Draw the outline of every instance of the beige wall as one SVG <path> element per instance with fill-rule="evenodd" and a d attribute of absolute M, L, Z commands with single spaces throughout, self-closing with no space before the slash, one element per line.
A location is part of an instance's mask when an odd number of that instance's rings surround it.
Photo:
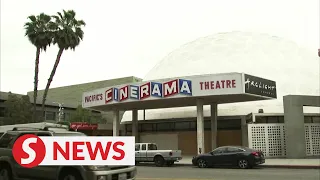
<path fill-rule="evenodd" d="M 53 100 L 57 102 L 63 103 L 70 106 L 75 107 L 82 104 L 82 98 L 83 92 L 91 91 L 96 89 L 114 86 L 124 84 L 132 83 L 141 81 L 142 80 L 136 77 L 130 76 L 131 77 L 126 77 L 108 80 L 102 81 L 93 82 L 89 83 L 73 85 L 55 88 L 50 88 L 48 92 L 47 99 Z M 101 114 L 106 121 L 107 122 L 112 122 L 112 112 L 105 112 Z M 39 90 L 38 93 L 38 99 L 41 99 L 43 95 L 44 91 L 45 90 Z M 31 91 L 27 93 L 30 98 L 31 100 L 33 96 L 33 91 Z M 120 112 L 120 119 L 121 119 L 124 112 Z"/>
<path fill-rule="evenodd" d="M 178 146 L 179 150 L 182 150 L 183 155 L 193 155 L 197 154 L 197 138 L 196 131 L 186 131 L 184 132 L 179 132 L 178 135 Z M 241 130 L 218 130 L 217 141 L 217 145 L 219 146 L 234 145 L 241 145 Z M 211 147 L 211 131 L 205 131 L 205 152 L 208 152 L 212 150 Z"/>
<path fill-rule="evenodd" d="M 170 132 L 140 133 L 140 137 L 141 141 L 139 142 L 146 142 L 157 143 L 160 149 L 177 149 L 181 150 L 183 155 L 189 155 L 191 156 L 197 154 L 197 138 L 196 131 L 182 131 L 180 132 Z M 220 146 L 234 145 L 241 146 L 242 144 L 242 134 L 241 130 L 218 130 L 217 141 L 217 145 Z M 205 152 L 211 151 L 211 131 L 205 131 Z M 127 133 L 128 136 L 132 133 Z"/>
<path fill-rule="evenodd" d="M 121 78 L 102 81 L 73 85 L 55 88 L 50 88 L 48 92 L 47 99 L 49 99 L 66 104 L 75 106 L 75 107 L 82 104 L 82 98 L 83 92 L 91 91 L 96 89 L 113 86 L 123 84 L 135 82 L 139 81 L 140 80 L 136 78 L 131 76 L 132 77 L 127 77 Z M 43 95 L 44 91 L 45 90 L 39 90 L 38 93 L 38 99 L 41 99 Z M 33 96 L 33 91 L 31 91 L 27 93 L 31 99 Z"/>
<path fill-rule="evenodd" d="M 176 133 L 141 133 L 140 136 L 140 142 L 143 143 L 156 143 L 159 149 L 165 149 L 178 150 L 178 134 Z"/>

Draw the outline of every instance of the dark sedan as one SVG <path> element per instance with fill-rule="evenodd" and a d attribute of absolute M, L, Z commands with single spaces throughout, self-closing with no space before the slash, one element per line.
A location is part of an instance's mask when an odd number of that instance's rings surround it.
<path fill-rule="evenodd" d="M 219 165 L 223 166 L 226 165 L 233 166 L 237 166 L 242 169 L 252 168 L 252 167 L 265 163 L 265 159 L 263 153 L 260 151 L 252 149 L 246 147 L 232 146 L 223 146 L 225 147 L 221 147 L 217 148 L 210 152 L 205 154 L 201 154 L 195 157 L 193 157 L 192 162 L 194 166 L 198 166 L 200 168 L 213 167 L 211 166 Z"/>

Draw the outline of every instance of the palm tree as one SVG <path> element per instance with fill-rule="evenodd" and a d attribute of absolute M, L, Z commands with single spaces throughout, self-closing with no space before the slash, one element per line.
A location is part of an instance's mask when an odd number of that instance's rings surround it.
<path fill-rule="evenodd" d="M 46 51 L 47 47 L 52 43 L 53 36 L 52 31 L 50 31 L 51 26 L 54 25 L 51 21 L 51 16 L 41 13 L 42 14 L 36 16 L 32 15 L 28 17 L 29 22 L 26 22 L 24 26 L 25 30 L 25 36 L 27 36 L 29 40 L 36 48 L 35 70 L 34 81 L 34 86 L 33 107 L 33 122 L 37 121 L 36 120 L 36 106 L 38 87 L 39 62 L 41 50 L 42 50 Z"/>
<path fill-rule="evenodd" d="M 53 27 L 54 31 L 53 38 L 53 44 L 57 44 L 59 48 L 59 50 L 52 70 L 45 89 L 42 102 L 42 112 L 44 115 L 45 111 L 45 103 L 48 91 L 60 61 L 63 51 L 68 49 L 75 50 L 75 49 L 80 43 L 83 39 L 84 32 L 81 28 L 86 25 L 84 21 L 82 20 L 78 20 L 75 18 L 76 14 L 74 10 L 69 10 L 67 11 L 63 10 L 63 14 L 59 12 L 57 14 L 59 15 L 52 16 L 55 20 L 55 27 Z"/>

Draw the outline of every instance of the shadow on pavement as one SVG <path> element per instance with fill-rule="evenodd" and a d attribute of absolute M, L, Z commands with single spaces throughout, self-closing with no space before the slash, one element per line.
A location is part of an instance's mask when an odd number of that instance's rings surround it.
<path fill-rule="evenodd" d="M 145 167 L 157 167 L 154 163 L 140 163 L 135 165 L 138 167 L 140 166 Z M 164 165 L 163 167 L 182 167 L 186 166 L 187 165 L 179 164 L 175 164 L 171 166 Z M 162 168 L 162 167 L 158 167 L 160 168 Z M 188 166 L 191 167 L 193 166 Z"/>

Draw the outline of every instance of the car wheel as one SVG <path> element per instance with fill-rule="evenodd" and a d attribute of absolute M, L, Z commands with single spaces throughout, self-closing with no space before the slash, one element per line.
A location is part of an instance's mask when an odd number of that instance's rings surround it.
<path fill-rule="evenodd" d="M 249 162 L 247 160 L 243 159 L 242 159 L 238 161 L 238 167 L 242 169 L 246 169 L 250 167 L 249 164 Z"/>
<path fill-rule="evenodd" d="M 5 167 L 0 167 L 0 180 L 13 180 L 12 175 L 11 169 L 9 167 L 3 166 Z"/>
<path fill-rule="evenodd" d="M 164 158 L 160 156 L 156 156 L 154 159 L 155 165 L 158 167 L 162 167 L 163 166 L 165 162 Z"/>
<path fill-rule="evenodd" d="M 171 166 L 174 165 L 174 161 L 167 161 L 167 166 Z"/>
<path fill-rule="evenodd" d="M 82 178 L 80 174 L 76 172 L 69 172 L 65 171 L 67 172 L 63 172 L 60 177 L 59 180 L 82 180 Z"/>
<path fill-rule="evenodd" d="M 199 159 L 197 162 L 198 167 L 201 168 L 206 168 L 208 165 L 206 161 L 202 159 Z"/>

